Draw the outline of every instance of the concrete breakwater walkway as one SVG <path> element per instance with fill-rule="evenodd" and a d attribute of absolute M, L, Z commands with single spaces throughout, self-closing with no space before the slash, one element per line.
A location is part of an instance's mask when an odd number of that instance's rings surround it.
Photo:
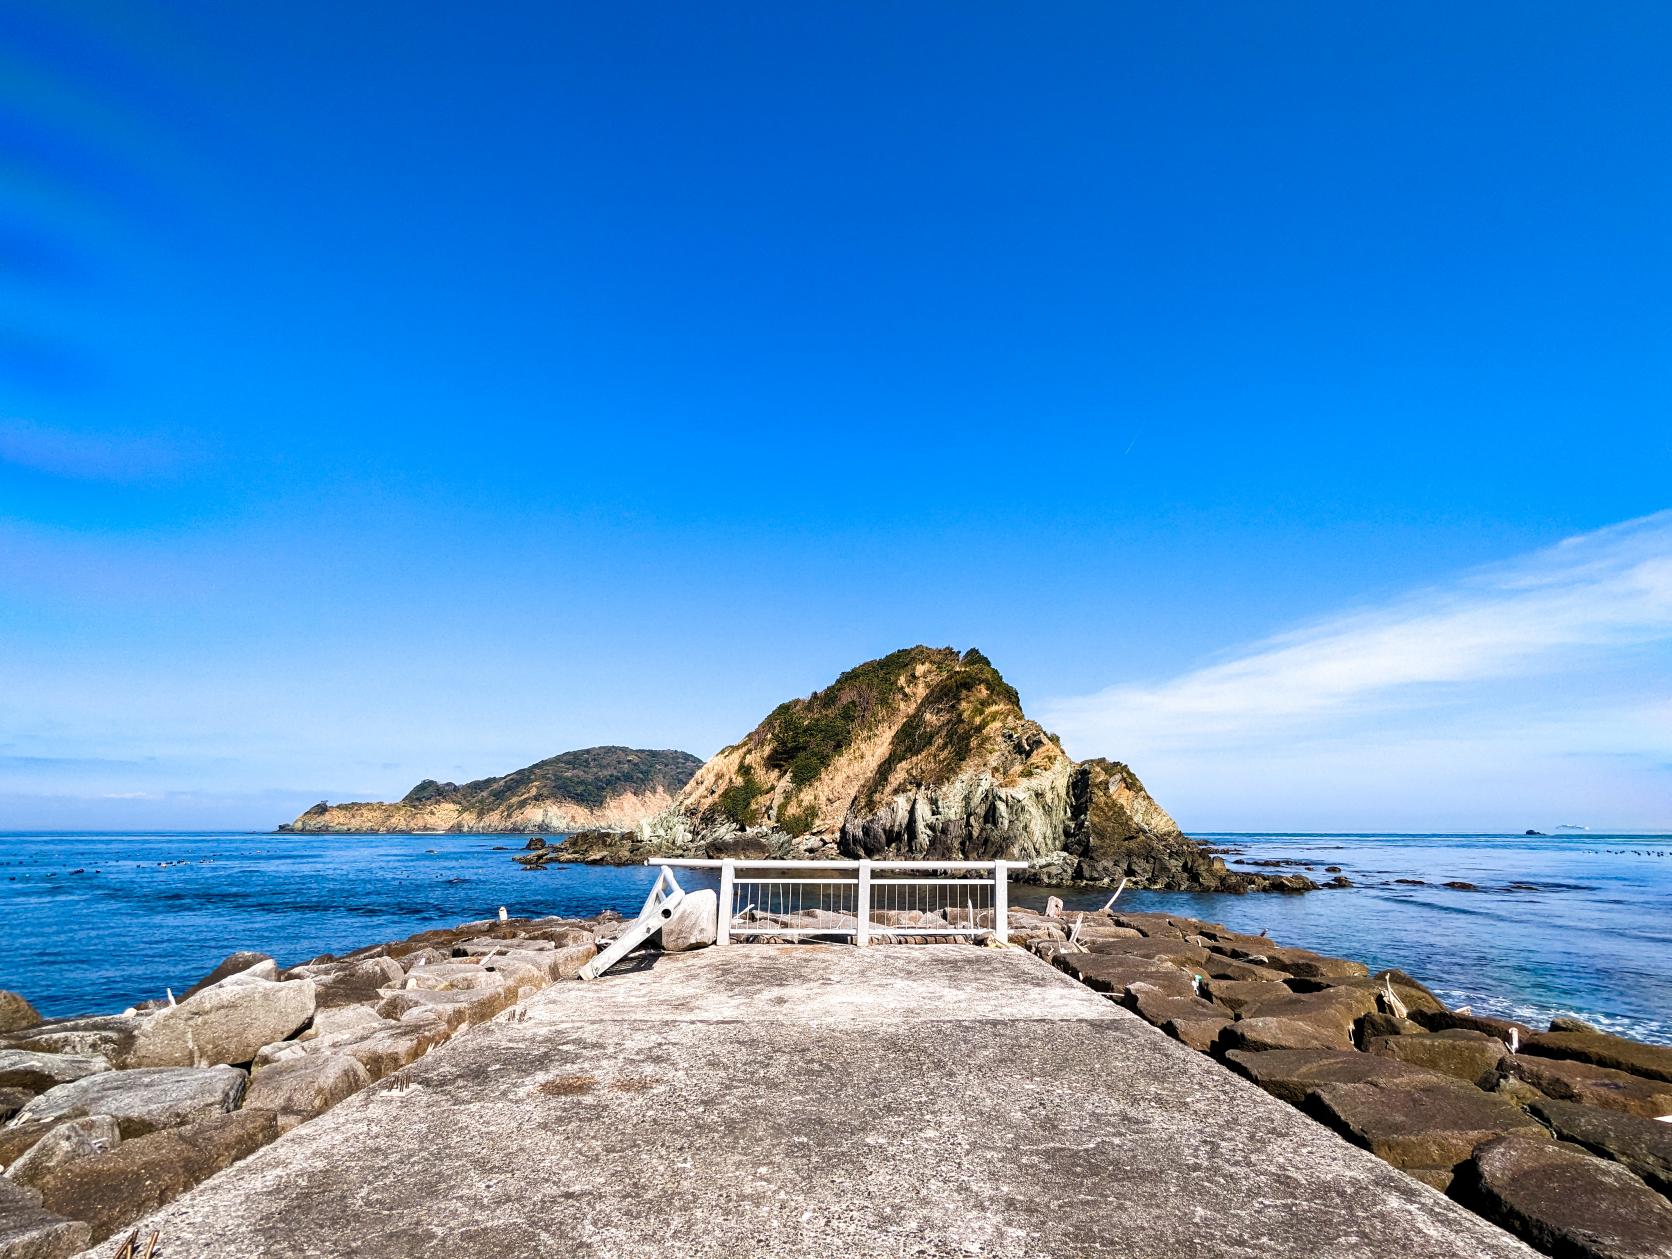
<path fill-rule="evenodd" d="M 1531 1256 L 1520 1242 L 1019 949 L 758 946 L 639 957 L 597 984 L 556 984 L 403 1070 L 404 1088 L 370 1087 L 152 1214 L 140 1228 L 159 1231 L 166 1254 L 201 1259 L 447 1254 L 451 1259 L 529 1256 L 1195 1256 Z"/>

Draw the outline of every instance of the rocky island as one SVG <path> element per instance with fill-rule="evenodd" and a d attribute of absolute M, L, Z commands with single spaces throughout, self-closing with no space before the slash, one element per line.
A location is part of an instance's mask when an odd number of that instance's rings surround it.
<path fill-rule="evenodd" d="M 508 832 L 533 831 L 563 832 L 591 828 L 632 828 L 672 806 L 675 796 L 703 763 L 696 757 L 683 751 L 603 746 L 567 752 L 505 775 L 458 784 L 425 778 L 397 803 L 362 802 L 315 805 L 278 830 L 285 832 L 384 833 Z"/>
<path fill-rule="evenodd" d="M 1018 693 L 980 651 L 916 646 L 861 664 L 810 696 L 781 703 L 744 738 L 720 751 L 697 771 L 669 807 L 630 826 L 600 826 L 521 859 L 530 866 L 556 860 L 635 864 L 650 856 L 1006 860 L 1026 860 L 1034 882 L 1236 892 L 1309 890 L 1318 886 L 1303 875 L 1235 872 L 1203 845 L 1184 834 L 1127 765 L 1102 759 L 1074 761 L 1056 737 L 1024 714 Z"/>

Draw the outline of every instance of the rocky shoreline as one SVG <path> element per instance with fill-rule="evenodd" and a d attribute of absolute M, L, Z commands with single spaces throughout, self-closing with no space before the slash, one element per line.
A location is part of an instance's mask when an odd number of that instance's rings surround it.
<path fill-rule="evenodd" d="M 1106 911 L 1066 914 L 1054 903 L 1045 913 L 1011 910 L 1011 938 L 1080 982 L 1551 1255 L 1672 1256 L 1672 1089 L 1672 1048 L 1612 1036 L 1567 1018 L 1544 1030 L 1449 1008 L 1418 980 L 1181 916 Z M 142 1216 L 365 1087 L 403 1088 L 403 1069 L 454 1035 L 494 1018 L 517 1019 L 516 1003 L 552 983 L 573 977 L 622 926 L 617 913 L 590 919 L 486 919 L 282 968 L 269 956 L 237 952 L 187 992 L 113 1015 L 41 1020 L 23 997 L 0 992 L 0 1259 L 58 1259 L 115 1236 Z M 682 913 L 664 934 L 663 949 L 702 947 L 713 940 L 713 924 Z M 899 943 L 946 943 L 947 937 L 898 937 Z"/>
<path fill-rule="evenodd" d="M 0 993 L 0 1259 L 61 1259 L 103 1239 L 365 1087 L 401 1088 L 402 1069 L 468 1027 L 513 1014 L 516 1003 L 554 982 L 572 978 L 620 926 L 620 916 L 608 912 L 592 920 L 491 918 L 283 968 L 261 953 L 235 953 L 185 993 L 111 1015 L 42 1020 L 23 996 Z"/>
<path fill-rule="evenodd" d="M 1547 1030 L 1449 1008 L 1422 983 L 1397 969 L 1372 974 L 1359 962 L 1287 947 L 1210 922 L 1167 914 L 1087 913 L 1065 918 L 1059 913 L 1012 912 L 1011 938 L 1185 1045 L 1212 1058 L 1392 1164 L 1554 1256 L 1672 1257 L 1672 1046 L 1651 1045 L 1604 1033 L 1576 1019 L 1555 1019 Z"/>

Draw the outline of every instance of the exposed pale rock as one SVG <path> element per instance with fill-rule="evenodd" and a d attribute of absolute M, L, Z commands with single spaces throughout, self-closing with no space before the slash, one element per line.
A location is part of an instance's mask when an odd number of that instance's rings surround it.
<path fill-rule="evenodd" d="M 0 1086 L 23 1089 L 33 1093 L 43 1092 L 58 1085 L 110 1070 L 110 1064 L 102 1057 L 91 1055 L 41 1053 L 22 1050 L 0 1049 Z"/>
<path fill-rule="evenodd" d="M 687 894 L 675 908 L 672 916 L 662 926 L 659 933 L 660 946 L 664 952 L 680 952 L 712 945 L 716 939 L 718 919 L 718 897 L 712 889 L 701 889 Z"/>
<path fill-rule="evenodd" d="M 1460 1175 L 1456 1195 L 1480 1212 L 1547 1253 L 1584 1259 L 1672 1259 L 1672 1206 L 1624 1168 L 1596 1159 L 1565 1143 L 1507 1135 L 1484 1145 Z"/>
<path fill-rule="evenodd" d="M 371 1077 L 363 1065 L 352 1057 L 339 1053 L 318 1053 L 278 1063 L 260 1072 L 253 1078 L 246 1101 L 250 1107 L 277 1112 L 280 1131 L 286 1131 L 332 1107 L 371 1082 Z"/>
<path fill-rule="evenodd" d="M 416 969 L 406 973 L 403 986 L 408 990 L 452 991 L 500 987 L 505 983 L 499 975 L 480 964 L 457 962 L 445 962 Z"/>
<path fill-rule="evenodd" d="M 55 1053 L 104 1057 L 114 1069 L 138 1065 L 128 1060 L 141 1024 L 141 1018 L 125 1015 L 52 1020 L 0 1037 L 0 1047 L 44 1053 Z"/>
<path fill-rule="evenodd" d="M 211 1068 L 149 1068 L 107 1072 L 55 1087 L 31 1101 L 8 1126 L 19 1126 L 38 1120 L 59 1120 L 106 1114 L 116 1121 L 125 1139 L 199 1120 L 234 1109 L 243 1094 L 247 1077 L 241 1069 L 222 1066 Z"/>
<path fill-rule="evenodd" d="M 221 982 L 172 1007 L 148 1015 L 139 1030 L 128 1060 L 134 1066 L 187 1066 L 199 1064 L 229 1064 L 249 1062 L 262 1045 L 285 1038 L 308 1023 L 315 1010 L 315 983 L 310 979 L 281 982 Z"/>
<path fill-rule="evenodd" d="M 415 968 L 447 962 L 451 955 L 433 947 L 424 947 L 402 955 L 398 960 L 404 972 L 409 972 Z"/>
<path fill-rule="evenodd" d="M 34 1185 L 48 1173 L 74 1160 L 109 1151 L 119 1145 L 122 1139 L 116 1120 L 107 1115 L 93 1115 L 67 1121 L 56 1126 L 5 1170 L 5 1175 L 18 1184 Z"/>
<path fill-rule="evenodd" d="M 421 1014 L 440 1019 L 451 1033 L 468 1025 L 471 1020 L 471 1000 L 464 992 L 418 989 L 407 989 L 387 994 L 375 1009 L 382 1018 L 405 1021 L 409 1015 Z"/>
<path fill-rule="evenodd" d="M 311 977 L 315 986 L 316 1011 L 377 1002 L 380 988 L 399 986 L 405 976 L 405 971 L 399 962 L 385 955 L 338 963 L 316 969 Z"/>
<path fill-rule="evenodd" d="M 272 980 L 277 978 L 277 965 L 270 956 L 254 951 L 239 951 L 230 955 L 205 976 L 187 989 L 176 1000 L 182 1000 L 195 995 L 205 989 L 235 976 Z"/>
<path fill-rule="evenodd" d="M 327 1009 L 317 1009 L 308 1028 L 297 1036 L 297 1040 L 305 1041 L 317 1039 L 341 1032 L 358 1030 L 378 1025 L 382 1020 L 373 1007 L 384 999 L 384 991 L 380 990 L 371 994 L 369 1004 L 344 1005 Z"/>

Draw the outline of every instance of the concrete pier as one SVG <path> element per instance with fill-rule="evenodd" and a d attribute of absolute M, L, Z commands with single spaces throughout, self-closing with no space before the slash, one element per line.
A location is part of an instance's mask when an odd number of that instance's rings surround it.
<path fill-rule="evenodd" d="M 560 983 L 409 1067 L 409 1089 L 370 1088 L 213 1179 L 140 1224 L 161 1231 L 165 1253 L 202 1259 L 326 1257 L 504 1259 L 550 1255 L 611 1257 L 1058 1256 L 1368 1256 L 1532 1256 L 1523 1244 L 1018 949 L 765 945 L 645 958 L 593 984 Z"/>

